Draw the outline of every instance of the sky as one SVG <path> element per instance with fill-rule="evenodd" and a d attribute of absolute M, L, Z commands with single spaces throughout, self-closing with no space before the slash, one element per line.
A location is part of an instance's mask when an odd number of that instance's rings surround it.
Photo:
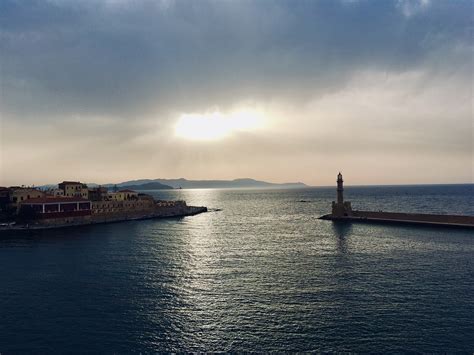
<path fill-rule="evenodd" d="M 1 0 L 0 5 L 0 185 L 56 183 L 65 179 L 104 183 L 146 178 L 230 179 L 248 177 L 274 182 L 302 182 L 312 185 L 333 185 L 340 170 L 348 184 L 474 183 L 473 70 L 473 2 L 437 0 L 327 0 L 211 0 L 100 0 Z"/>

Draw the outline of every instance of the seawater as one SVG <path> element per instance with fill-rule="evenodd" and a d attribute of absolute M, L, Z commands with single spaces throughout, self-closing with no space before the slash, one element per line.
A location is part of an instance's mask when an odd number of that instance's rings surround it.
<path fill-rule="evenodd" d="M 247 351 L 461 352 L 473 353 L 474 345 L 474 237 L 473 231 L 442 228 L 352 224 L 334 224 L 317 218 L 328 212 L 336 191 L 332 187 L 294 190 L 183 190 L 150 192 L 157 198 L 178 199 L 220 210 L 181 219 L 137 221 L 0 237 L 0 353 L 37 352 L 101 352 L 112 353 L 178 351 Z M 439 186 L 348 187 L 345 192 L 355 208 L 392 211 L 474 214 L 474 185 Z"/>

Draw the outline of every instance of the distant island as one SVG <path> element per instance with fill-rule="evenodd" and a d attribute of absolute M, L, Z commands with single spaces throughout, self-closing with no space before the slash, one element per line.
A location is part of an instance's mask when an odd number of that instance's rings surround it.
<path fill-rule="evenodd" d="M 115 184 L 105 184 L 104 187 L 112 187 L 116 186 L 120 188 L 125 188 L 135 190 L 148 190 L 171 189 L 177 189 L 181 188 L 186 189 L 215 188 L 304 188 L 309 186 L 301 182 L 289 183 L 273 183 L 246 178 L 230 180 L 190 180 L 182 178 L 178 179 L 147 179 L 127 181 Z"/>

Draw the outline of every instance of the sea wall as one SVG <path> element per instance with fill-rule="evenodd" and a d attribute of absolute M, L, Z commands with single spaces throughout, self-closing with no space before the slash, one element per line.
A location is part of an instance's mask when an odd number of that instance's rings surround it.
<path fill-rule="evenodd" d="M 92 224 L 144 219 L 172 217 L 189 216 L 208 211 L 206 207 L 185 206 L 187 204 L 178 203 L 176 204 L 159 204 L 152 206 L 154 207 L 138 210 L 115 210 L 111 212 L 96 213 L 86 216 L 73 217 L 55 218 L 43 219 L 36 221 L 30 225 L 32 226 L 47 226 L 51 227 L 56 226 L 68 226 Z"/>
<path fill-rule="evenodd" d="M 446 215 L 424 214 L 409 213 L 405 213 L 366 211 L 353 211 L 351 216 L 358 218 L 363 218 L 393 220 L 406 221 L 417 222 L 434 223 L 457 224 L 470 224 L 474 225 L 474 216 Z"/>
<path fill-rule="evenodd" d="M 108 200 L 106 201 L 93 201 L 91 205 L 92 209 L 92 214 L 94 215 L 111 214 L 119 212 L 128 212 L 133 213 L 138 211 L 143 212 L 148 211 L 152 212 L 155 207 L 155 203 L 153 200 L 141 199 L 135 199 L 137 200 L 121 201 Z"/>

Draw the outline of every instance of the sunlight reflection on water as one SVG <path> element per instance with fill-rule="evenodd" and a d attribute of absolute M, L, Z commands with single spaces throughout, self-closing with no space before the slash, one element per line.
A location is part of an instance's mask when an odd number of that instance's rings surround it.
<path fill-rule="evenodd" d="M 30 236 L 13 236 L 0 239 L 0 267 L 10 272 L 0 274 L 1 291 L 0 314 L 4 326 L 0 325 L 0 351 L 16 352 L 34 349 L 40 351 L 74 351 L 79 343 L 81 351 L 107 352 L 202 351 L 272 351 L 420 351 L 470 351 L 474 346 L 471 335 L 474 329 L 472 304 L 474 261 L 474 243 L 470 232 L 459 230 L 331 223 L 316 218 L 327 212 L 335 189 L 308 189 L 304 190 L 182 190 L 153 192 L 157 198 L 182 198 L 195 205 L 204 205 L 222 210 L 185 218 L 120 223 L 44 233 Z M 460 187 L 448 191 L 432 189 L 403 194 L 404 207 L 416 209 L 427 194 L 438 202 L 436 208 L 451 213 L 461 209 L 471 211 L 472 196 Z M 370 189 L 348 189 L 348 196 L 361 205 L 401 207 L 395 200 L 404 190 L 377 188 L 377 195 Z"/>

